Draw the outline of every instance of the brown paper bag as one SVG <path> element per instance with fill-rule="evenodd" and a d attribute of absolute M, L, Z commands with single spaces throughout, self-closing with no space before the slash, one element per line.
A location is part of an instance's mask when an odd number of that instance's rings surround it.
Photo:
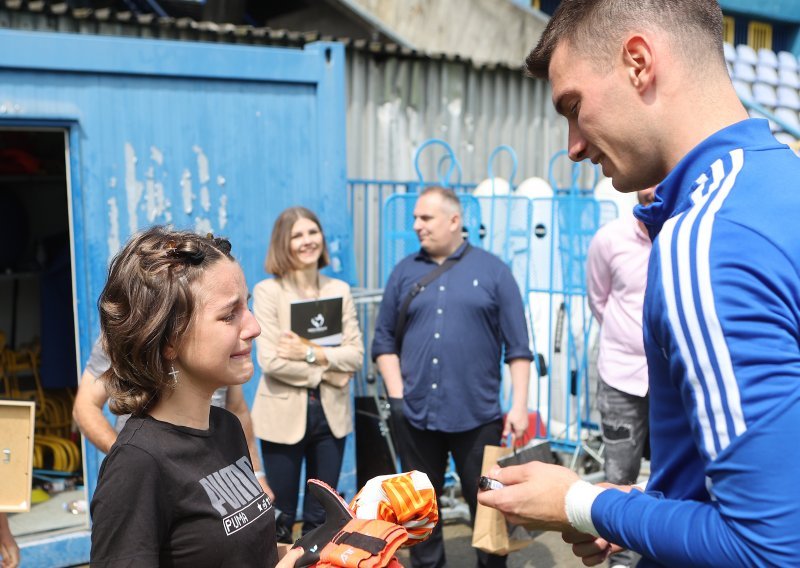
<path fill-rule="evenodd" d="M 478 504 L 474 524 L 472 546 L 488 553 L 500 555 L 505 555 L 523 548 L 532 542 L 532 538 L 524 531 L 520 531 L 527 537 L 523 539 L 514 538 L 519 533 L 515 530 L 510 537 L 509 528 L 503 515 L 497 510 Z M 512 448 L 487 445 L 484 450 L 481 474 L 486 475 L 491 468 L 496 465 L 498 459 L 512 453 Z"/>

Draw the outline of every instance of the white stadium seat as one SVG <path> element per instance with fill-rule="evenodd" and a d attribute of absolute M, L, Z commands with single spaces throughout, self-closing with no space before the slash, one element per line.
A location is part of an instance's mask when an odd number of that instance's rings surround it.
<path fill-rule="evenodd" d="M 740 44 L 736 46 L 737 56 L 737 61 L 740 62 L 747 63 L 754 66 L 758 63 L 758 56 L 753 48 L 745 44 Z"/>
<path fill-rule="evenodd" d="M 777 99 L 776 106 L 786 108 L 795 111 L 800 110 L 800 98 L 797 89 L 783 86 L 779 86 L 776 93 Z"/>
<path fill-rule="evenodd" d="M 777 70 L 778 65 L 778 61 L 776 53 L 770 49 L 766 48 L 760 48 L 757 53 L 758 57 L 758 61 L 760 65 L 765 65 L 770 67 Z"/>
<path fill-rule="evenodd" d="M 744 100 L 751 101 L 753 100 L 753 95 L 752 91 L 751 84 L 737 79 L 733 79 L 732 83 L 739 98 Z"/>
<path fill-rule="evenodd" d="M 784 69 L 788 69 L 793 71 L 797 71 L 798 67 L 797 60 L 793 53 L 785 51 L 780 51 L 778 54 L 778 63 L 780 68 Z"/>
<path fill-rule="evenodd" d="M 726 42 L 723 43 L 724 53 L 725 60 L 730 63 L 736 62 L 737 57 L 736 50 L 732 44 Z"/>
<path fill-rule="evenodd" d="M 749 116 L 753 118 L 757 118 L 766 119 L 767 117 L 758 111 L 754 109 L 750 109 L 748 112 Z M 780 127 L 773 121 L 768 119 L 769 127 L 772 133 L 779 131 Z"/>
<path fill-rule="evenodd" d="M 787 145 L 791 145 L 797 143 L 797 139 L 791 135 L 785 132 L 779 132 L 774 135 L 777 140 L 782 143 Z"/>
<path fill-rule="evenodd" d="M 777 103 L 777 95 L 773 86 L 762 83 L 753 83 L 753 93 L 754 101 L 763 106 L 774 108 Z"/>
<path fill-rule="evenodd" d="M 800 130 L 800 120 L 798 119 L 798 115 L 796 111 L 785 108 L 778 108 L 775 112 L 775 116 L 781 120 L 789 126 L 797 130 Z"/>
<path fill-rule="evenodd" d="M 755 81 L 756 75 L 753 66 L 747 63 L 738 61 L 734 63 L 733 72 L 733 77 L 740 80 L 751 83 Z"/>
<path fill-rule="evenodd" d="M 776 69 L 767 65 L 759 64 L 756 68 L 756 81 L 768 84 L 773 86 L 777 86 L 779 82 L 778 79 L 778 75 Z"/>
<path fill-rule="evenodd" d="M 789 69 L 783 68 L 778 69 L 778 75 L 779 85 L 790 87 L 796 89 L 800 88 L 800 79 L 799 79 L 796 71 Z"/>

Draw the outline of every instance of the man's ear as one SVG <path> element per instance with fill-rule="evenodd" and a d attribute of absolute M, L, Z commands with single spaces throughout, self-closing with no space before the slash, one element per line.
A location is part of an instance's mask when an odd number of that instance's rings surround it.
<path fill-rule="evenodd" d="M 627 38 L 623 45 L 622 62 L 625 68 L 626 73 L 632 85 L 638 92 L 642 93 L 654 83 L 655 77 L 655 55 L 652 40 L 643 34 L 635 34 Z"/>
<path fill-rule="evenodd" d="M 463 223 L 460 214 L 456 213 L 451 216 L 450 227 L 452 228 L 450 229 L 460 233 Z"/>

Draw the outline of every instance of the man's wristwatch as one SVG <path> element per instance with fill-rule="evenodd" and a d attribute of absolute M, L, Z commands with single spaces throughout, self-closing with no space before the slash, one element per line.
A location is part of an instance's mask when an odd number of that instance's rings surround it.
<path fill-rule="evenodd" d="M 305 361 L 310 364 L 312 364 L 316 362 L 316 355 L 315 351 L 313 347 L 309 346 L 305 357 Z"/>

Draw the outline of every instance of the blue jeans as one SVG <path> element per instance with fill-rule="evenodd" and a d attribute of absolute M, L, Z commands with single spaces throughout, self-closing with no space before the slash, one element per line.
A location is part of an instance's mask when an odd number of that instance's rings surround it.
<path fill-rule="evenodd" d="M 344 452 L 345 438 L 335 438 L 330 429 L 319 400 L 318 390 L 315 396 L 309 395 L 306 431 L 302 441 L 292 445 L 273 443 L 261 439 L 261 446 L 267 480 L 276 496 L 274 505 L 282 514 L 279 520 L 291 530 L 295 520 L 299 494 L 301 468 L 304 458 L 306 462 L 306 478 L 320 479 L 335 489 L 338 483 Z M 302 535 L 324 523 L 325 511 L 316 499 L 306 491 L 304 496 L 302 516 L 303 520 Z"/>

